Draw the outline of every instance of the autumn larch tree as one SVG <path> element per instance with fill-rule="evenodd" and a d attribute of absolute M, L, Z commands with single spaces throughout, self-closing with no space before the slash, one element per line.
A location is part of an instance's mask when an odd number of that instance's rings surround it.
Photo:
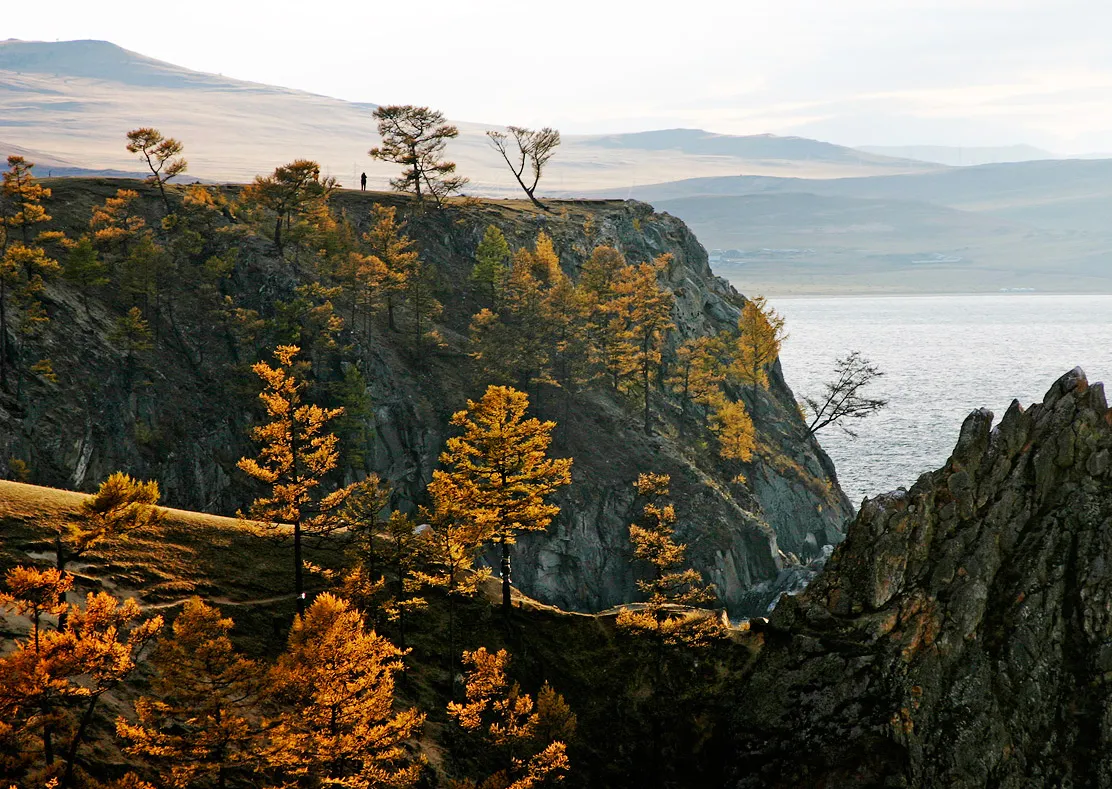
<path fill-rule="evenodd" d="M 545 210 L 549 210 L 534 194 L 546 165 L 560 143 L 560 135 L 557 130 L 547 127 L 537 130 L 514 126 L 508 126 L 506 132 L 490 130 L 486 133 L 492 145 L 501 155 L 517 181 L 534 205 Z M 510 141 L 511 136 L 517 151 L 510 151 Z M 523 176 L 527 166 L 530 171 L 530 176 Z M 532 177 L 531 184 L 522 179 Z"/>
<path fill-rule="evenodd" d="M 154 528 L 163 523 L 164 513 L 156 506 L 161 495 L 156 481 L 141 482 L 122 472 L 115 472 L 102 482 L 97 492 L 82 503 L 76 520 L 63 524 L 55 534 L 55 566 L 60 572 L 66 570 L 68 564 L 84 556 L 105 542 L 123 539 L 139 529 Z M 65 627 L 65 613 L 63 612 L 60 627 Z"/>
<path fill-rule="evenodd" d="M 0 592 L 0 609 L 9 608 L 19 615 L 30 617 L 32 627 L 29 640 L 17 644 L 17 650 L 0 659 L 0 747 L 0 751 L 7 751 L 8 758 L 0 757 L 0 774 L 6 774 L 25 760 L 18 755 L 27 748 L 20 740 L 32 735 L 33 730 L 40 729 L 44 761 L 49 766 L 55 762 L 54 730 L 58 723 L 57 707 L 60 701 L 60 688 L 49 680 L 49 667 L 53 659 L 53 640 L 44 639 L 43 615 L 60 617 L 67 607 L 65 596 L 72 586 L 73 577 L 59 570 L 17 566 L 5 574 L 6 592 Z"/>
<path fill-rule="evenodd" d="M 37 632 L 38 648 L 31 642 L 17 639 L 16 648 L 0 657 L 0 705 L 6 725 L 17 731 L 44 727 L 42 768 L 47 778 L 53 778 L 61 788 L 69 789 L 76 783 L 80 750 L 89 738 L 101 700 L 128 679 L 138 666 L 141 654 L 163 626 L 161 616 L 143 620 L 138 603 L 133 598 L 122 601 L 106 593 L 88 594 L 84 606 L 74 606 L 64 628 Z M 44 594 L 48 605 L 61 607 L 60 596 L 64 589 L 63 573 L 41 571 L 42 577 L 31 585 L 31 593 Z M 53 740 L 47 735 L 47 729 L 57 735 Z M 22 600 L 24 609 L 30 601 Z"/>
<path fill-rule="evenodd" d="M 618 317 L 625 322 L 631 346 L 631 364 L 637 372 L 641 382 L 643 400 L 644 430 L 651 433 L 650 393 L 652 381 L 659 371 L 661 362 L 661 350 L 667 331 L 674 326 L 670 319 L 674 301 L 673 293 L 659 286 L 658 277 L 668 266 L 672 258 L 671 254 L 665 254 L 650 263 L 624 267 L 614 285 Z"/>
<path fill-rule="evenodd" d="M 731 401 L 723 396 L 715 398 L 714 409 L 711 418 L 711 431 L 717 438 L 719 445 L 719 454 L 722 458 L 748 463 L 756 447 L 756 441 L 754 425 L 742 401 Z M 734 481 L 744 482 L 744 477 L 739 474 Z"/>
<path fill-rule="evenodd" d="M 265 688 L 266 672 L 262 665 L 239 654 L 228 637 L 234 623 L 219 612 L 196 597 L 187 601 L 172 625 L 172 637 L 157 641 L 149 662 L 154 673 L 149 686 L 150 694 L 135 701 L 135 723 L 121 716 L 116 721 L 117 735 L 128 742 L 127 753 L 140 756 L 159 767 L 172 787 L 213 786 L 224 789 L 231 778 L 258 765 L 258 750 L 262 741 L 258 705 Z"/>
<path fill-rule="evenodd" d="M 421 763 L 408 753 L 405 744 L 419 732 L 425 717 L 414 709 L 395 711 L 394 676 L 404 669 L 400 659 L 404 653 L 384 638 L 366 629 L 363 615 L 332 594 L 324 593 L 294 622 L 288 644 L 272 674 L 274 698 L 281 711 L 268 735 L 265 759 L 281 785 L 294 784 L 312 787 L 349 787 L 356 789 L 412 786 L 419 776 Z"/>
<path fill-rule="evenodd" d="M 187 161 L 179 155 L 184 151 L 184 145 L 175 138 L 165 137 L 155 128 L 143 127 L 128 132 L 126 149 L 131 153 L 138 154 L 140 159 L 145 162 L 151 174 L 146 181 L 157 186 L 167 215 L 173 213 L 164 187 L 171 179 L 185 172 L 187 168 Z"/>
<path fill-rule="evenodd" d="M 846 356 L 835 361 L 835 378 L 823 384 L 823 393 L 818 397 L 805 396 L 803 400 L 812 417 L 807 429 L 813 434 L 830 425 L 837 425 L 849 436 L 856 437 L 856 433 L 844 424 L 846 419 L 863 419 L 883 409 L 887 404 L 887 399 L 866 397 L 860 391 L 885 374 L 879 367 L 861 355 L 860 351 L 853 351 Z"/>
<path fill-rule="evenodd" d="M 388 325 L 391 331 L 397 330 L 395 312 L 400 295 L 406 292 L 409 279 L 420 264 L 418 252 L 413 248 L 414 244 L 404 233 L 405 224 L 397 219 L 395 207 L 376 205 L 372 208 L 370 228 L 362 237 L 371 256 L 381 262 L 385 270 L 382 284 L 387 310 Z"/>
<path fill-rule="evenodd" d="M 457 165 L 442 158 L 447 140 L 458 137 L 458 128 L 446 122 L 441 112 L 411 105 L 389 105 L 376 108 L 374 113 L 382 143 L 368 152 L 372 158 L 402 165 L 405 169 L 399 178 L 391 179 L 391 186 L 398 191 L 413 191 L 419 201 L 425 192 L 432 196 L 439 208 L 445 197 L 462 189 L 469 179 L 453 175 Z"/>
<path fill-rule="evenodd" d="M 769 385 L 767 370 L 777 358 L 782 341 L 787 338 L 784 329 L 785 319 L 768 305 L 764 297 L 756 296 L 745 303 L 738 321 L 739 334 L 736 343 L 734 360 L 730 372 L 741 384 L 755 388 L 762 387 L 767 389 Z"/>
<path fill-rule="evenodd" d="M 488 292 L 490 309 L 496 310 L 498 292 L 502 285 L 511 256 L 510 248 L 501 230 L 496 225 L 488 225 L 475 253 L 475 263 L 470 276 L 472 281 L 486 288 Z"/>
<path fill-rule="evenodd" d="M 463 661 L 468 667 L 465 676 L 465 701 L 448 703 L 448 714 L 464 731 L 477 735 L 482 745 L 474 750 L 485 756 L 486 770 L 493 768 L 493 773 L 479 779 L 456 782 L 458 789 L 484 789 L 498 787 L 529 789 L 543 785 L 550 779 L 561 780 L 570 767 L 566 752 L 567 740 L 574 736 L 577 723 L 576 718 L 562 697 L 546 684 L 535 703 L 531 695 L 523 693 L 518 683 L 511 683 L 506 673 L 510 655 L 504 650 L 493 653 L 482 647 L 475 651 L 463 653 Z"/>
<path fill-rule="evenodd" d="M 680 434 L 682 435 L 691 405 L 698 405 L 707 410 L 721 394 L 720 386 L 725 377 L 725 373 L 719 361 L 717 338 L 702 336 L 687 340 L 676 349 L 676 359 L 667 382 L 675 393 L 681 396 L 681 409 Z"/>
<path fill-rule="evenodd" d="M 62 234 L 55 232 L 38 232 L 36 227 L 51 220 L 41 202 L 51 196 L 51 190 L 42 186 L 33 174 L 34 164 L 15 154 L 7 158 L 8 170 L 4 172 L 0 194 L 0 387 L 7 387 L 10 355 L 18 356 L 19 346 L 9 345 L 9 310 L 13 308 L 23 314 L 22 333 L 30 334 L 50 320 L 40 298 L 47 282 L 60 274 L 63 267 L 39 244 L 60 240 Z M 17 374 L 22 370 L 16 362 Z"/>
<path fill-rule="evenodd" d="M 502 605 L 504 614 L 508 617 L 512 607 L 511 595 L 510 547 L 521 532 L 545 530 L 560 509 L 546 499 L 571 481 L 571 459 L 551 459 L 546 456 L 555 423 L 524 417 L 529 403 L 526 393 L 504 386 L 490 386 L 479 401 L 467 401 L 467 408 L 454 414 L 450 422 L 463 433 L 447 440 L 447 448 L 440 458 L 443 468 L 435 471 L 428 490 L 434 498 L 454 496 L 461 511 L 474 522 L 486 541 L 494 541 L 501 548 Z"/>
<path fill-rule="evenodd" d="M 253 429 L 252 436 L 261 446 L 258 458 L 241 458 L 237 466 L 254 479 L 271 487 L 269 495 L 255 499 L 249 510 L 250 516 L 270 529 L 291 528 L 294 548 L 294 588 L 299 615 L 305 613 L 304 566 L 302 551 L 304 537 L 322 537 L 343 526 L 340 507 L 356 488 L 350 485 L 322 495 L 320 489 L 326 475 L 336 467 L 338 459 L 338 437 L 327 429 L 328 423 L 344 412 L 342 408 L 328 409 L 303 401 L 307 383 L 304 377 L 307 365 L 295 360 L 300 350 L 297 346 L 278 346 L 274 353 L 277 367 L 261 361 L 251 367 L 265 385 L 259 396 L 271 421 Z"/>
<path fill-rule="evenodd" d="M 327 208 L 328 200 L 337 187 L 336 179 L 329 177 L 321 178 L 320 164 L 311 160 L 299 159 L 275 169 L 274 173 L 268 176 L 258 176 L 240 191 L 241 202 L 264 215 L 259 217 L 273 222 L 272 240 L 279 255 L 283 255 L 288 235 L 298 242 L 304 237 L 312 237 L 315 232 L 332 228 L 332 220 Z"/>

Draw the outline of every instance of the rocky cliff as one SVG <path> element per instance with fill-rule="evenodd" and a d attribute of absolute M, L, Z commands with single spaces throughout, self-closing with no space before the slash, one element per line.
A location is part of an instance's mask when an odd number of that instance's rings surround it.
<path fill-rule="evenodd" d="M 229 328 L 226 312 L 191 305 L 209 254 L 231 261 L 231 272 L 218 285 L 227 305 L 255 310 L 264 318 L 291 308 L 307 275 L 275 256 L 269 241 L 247 233 L 227 210 L 207 235 L 195 269 L 180 268 L 161 296 L 169 306 L 153 351 L 140 354 L 136 371 L 112 329 L 120 311 L 109 293 L 95 292 L 86 306 L 73 286 L 57 281 L 45 293 L 52 320 L 44 332 L 26 341 L 24 358 L 49 358 L 59 380 L 38 374 L 25 379 L 18 394 L 0 394 L 0 472 L 16 459 L 28 464 L 32 482 L 88 490 L 116 468 L 159 480 L 168 504 L 222 514 L 234 513 L 257 492 L 235 468 L 237 458 L 252 451 L 247 432 L 254 421 L 256 383 L 247 366 L 267 353 L 261 342 L 248 350 Z M 646 436 L 629 404 L 602 390 L 589 389 L 569 399 L 549 387 L 530 392 L 539 415 L 559 421 L 555 452 L 575 458 L 574 483 L 559 500 L 564 511 L 548 533 L 521 541 L 515 557 L 515 580 L 529 595 L 577 610 L 602 608 L 634 598 L 627 527 L 635 511 L 632 483 L 641 470 L 669 473 L 693 562 L 714 582 L 733 613 L 746 613 L 747 590 L 776 576 L 794 555 L 806 559 L 837 540 L 852 509 L 838 487 L 831 463 L 805 429 L 777 365 L 769 391 L 734 393 L 744 398 L 756 424 L 761 451 L 744 469 L 747 486 L 730 483 L 738 469 L 718 460 L 707 443 L 677 435 L 679 404 L 669 392 L 653 392 L 660 428 Z M 437 211 L 414 211 L 411 201 L 395 195 L 343 192 L 332 203 L 362 230 L 373 203 L 393 204 L 408 222 L 408 232 L 436 273 L 436 290 L 445 308 L 439 321 L 444 345 L 417 358 L 383 327 L 361 343 L 355 356 L 334 352 L 313 361 L 318 381 L 332 392 L 352 363 L 360 366 L 371 408 L 365 416 L 370 436 L 359 459 L 347 461 L 347 480 L 375 471 L 394 484 L 394 505 L 405 508 L 420 502 L 446 436 L 448 416 L 484 389 L 468 354 L 467 325 L 480 306 L 467 281 L 475 249 L 488 223 L 500 226 L 513 247 L 531 244 L 542 229 L 552 236 L 563 267 L 573 278 L 595 244 L 614 244 L 632 261 L 649 260 L 666 251 L 674 256 L 664 283 L 676 294 L 674 342 L 734 326 L 744 298 L 710 271 L 705 251 L 681 221 L 635 202 L 560 202 L 547 214 L 516 202 L 465 202 Z M 139 189 L 150 224 L 158 222 L 158 206 L 151 191 L 137 182 L 73 179 L 52 182 L 54 226 L 76 236 L 88 220 L 90 208 L 123 186 Z"/>
<path fill-rule="evenodd" d="M 1090 386 L 1079 369 L 1056 381 L 1042 403 L 1025 410 L 1014 402 L 995 428 L 991 412 L 977 410 L 966 419 L 952 457 L 941 470 L 923 475 L 914 486 L 867 501 L 824 571 L 802 595 L 782 600 L 768 624 L 753 631 L 758 657 L 740 688 L 735 719 L 737 787 L 1112 787 L 1112 417 L 1101 384 Z"/>

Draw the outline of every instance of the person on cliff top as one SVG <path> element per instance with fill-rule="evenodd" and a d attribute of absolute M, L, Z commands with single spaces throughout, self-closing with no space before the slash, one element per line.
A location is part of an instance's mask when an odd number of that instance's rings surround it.
<path fill-rule="evenodd" d="M 361 191 L 366 191 L 367 180 L 367 176 L 365 172 L 360 175 L 360 185 Z"/>

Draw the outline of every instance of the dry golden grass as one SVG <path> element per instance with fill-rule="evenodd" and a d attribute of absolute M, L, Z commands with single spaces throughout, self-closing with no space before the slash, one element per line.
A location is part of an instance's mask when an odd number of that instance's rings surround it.
<path fill-rule="evenodd" d="M 288 623 L 288 613 L 293 611 L 292 580 L 292 546 L 278 536 L 262 535 L 252 524 L 229 518 L 163 507 L 165 518 L 162 526 L 135 532 L 124 539 L 107 542 L 68 567 L 77 579 L 75 591 L 82 593 L 103 588 L 120 596 L 136 598 L 147 610 L 173 608 L 196 594 L 226 609 L 251 633 L 268 640 L 271 619 Z M 85 494 L 0 480 L 0 573 L 17 564 L 52 564 L 54 560 L 53 540 L 59 526 L 78 517 Z M 336 544 L 305 551 L 310 562 L 325 567 L 338 566 L 343 548 Z"/>

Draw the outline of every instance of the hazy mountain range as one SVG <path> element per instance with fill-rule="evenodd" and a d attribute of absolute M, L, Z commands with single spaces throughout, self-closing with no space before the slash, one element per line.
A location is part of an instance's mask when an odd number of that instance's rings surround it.
<path fill-rule="evenodd" d="M 1053 159 L 1051 153 L 1027 146 L 958 149 L 928 146 L 855 149 L 798 137 L 720 135 L 701 130 L 675 129 L 612 135 L 566 136 L 541 185 L 550 195 L 644 199 L 688 222 L 708 248 L 721 250 L 715 265 L 744 289 L 780 293 L 980 290 L 1006 288 L 1112 293 L 1112 160 Z M 371 105 L 191 71 L 99 41 L 47 42 L 0 41 L 0 154 L 19 153 L 38 163 L 40 175 L 138 174 L 138 163 L 123 149 L 126 130 L 148 124 L 185 141 L 191 178 L 244 182 L 295 158 L 313 158 L 347 186 L 364 170 L 379 189 L 396 169 L 365 155 L 377 141 Z M 467 191 L 490 196 L 516 195 L 513 181 L 483 133 L 497 124 L 458 122 L 461 135 L 449 145 L 449 155 L 472 181 Z"/>

